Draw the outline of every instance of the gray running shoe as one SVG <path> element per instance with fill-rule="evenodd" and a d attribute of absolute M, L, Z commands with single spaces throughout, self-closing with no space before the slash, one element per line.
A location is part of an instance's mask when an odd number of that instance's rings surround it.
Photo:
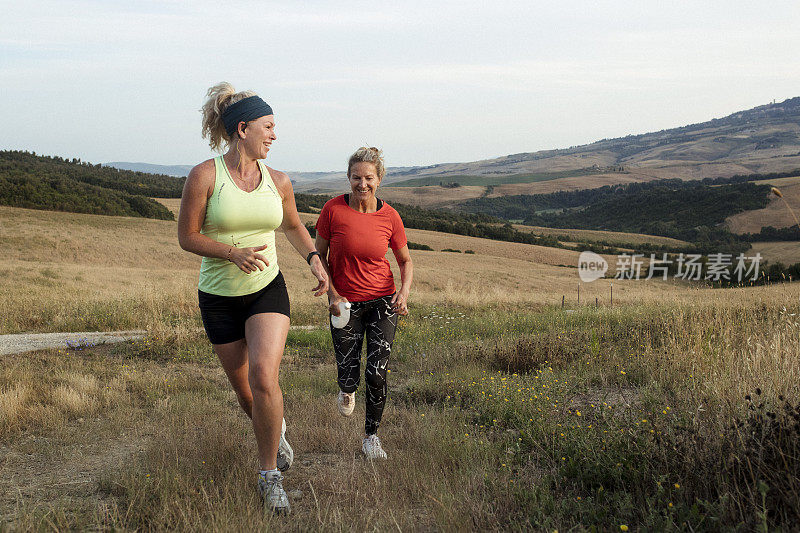
<path fill-rule="evenodd" d="M 286 423 L 284 418 L 282 424 L 282 428 L 277 455 L 277 468 L 282 472 L 290 468 L 293 462 L 293 450 L 289 444 L 285 436 L 286 430 Z"/>
<path fill-rule="evenodd" d="M 289 515 L 290 511 L 290 506 L 287 494 L 282 486 L 283 476 L 279 473 L 276 475 L 261 475 L 259 472 L 258 479 L 258 489 L 260 496 L 265 508 L 277 514 Z"/>

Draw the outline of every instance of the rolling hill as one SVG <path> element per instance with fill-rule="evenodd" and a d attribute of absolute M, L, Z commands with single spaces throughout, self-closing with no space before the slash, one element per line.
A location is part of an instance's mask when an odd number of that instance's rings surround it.
<path fill-rule="evenodd" d="M 193 165 L 160 165 L 147 163 L 131 162 L 110 162 L 102 164 L 103 166 L 132 171 L 166 175 L 176 177 L 184 177 L 188 176 L 189 172 L 193 167 Z"/>
<path fill-rule="evenodd" d="M 503 200 L 559 192 L 597 190 L 604 187 L 672 179 L 685 181 L 771 173 L 785 173 L 800 168 L 800 96 L 734 113 L 728 116 L 682 127 L 613 139 L 604 139 L 590 144 L 563 149 L 515 154 L 476 162 L 438 164 L 421 167 L 394 167 L 389 169 L 379 195 L 395 204 L 474 211 L 466 206 L 495 199 Z M 6 205 L 36 207 L 33 196 L 46 185 L 49 198 L 43 208 L 64 209 L 67 204 L 77 205 L 73 196 L 96 196 L 101 206 L 79 206 L 80 211 L 103 213 L 112 205 L 122 213 L 154 216 L 154 207 L 139 197 L 174 197 L 180 194 L 181 180 L 163 174 L 179 175 L 186 172 L 190 166 L 168 166 L 117 162 L 102 166 L 50 157 L 48 173 L 61 173 L 78 182 L 60 180 L 13 185 L 28 195 L 21 204 L 19 194 Z M 794 223 L 784 203 L 771 196 L 768 205 L 739 208 L 728 212 L 725 224 L 734 234 L 755 233 L 765 226 L 784 228 Z M 342 171 L 326 173 L 291 173 L 297 192 L 335 193 L 346 190 L 348 184 Z M 605 229 L 638 233 L 667 222 L 655 216 L 648 224 L 636 226 L 601 226 L 564 222 L 560 228 Z M 800 189 L 792 178 L 776 178 L 773 182 L 784 187 L 785 200 L 793 205 Z M 673 232 L 648 231 L 685 240 L 685 235 Z M 509 220 L 524 220 L 530 217 L 501 214 Z M 144 171 L 164 173 L 152 179 Z M 135 172 L 114 169 L 109 166 L 133 168 Z M 531 219 L 528 224 L 545 225 L 543 221 Z"/>
<path fill-rule="evenodd" d="M 783 172 L 800 167 L 800 96 L 777 103 L 772 103 L 733 113 L 727 116 L 681 127 L 611 139 L 603 139 L 593 143 L 566 148 L 514 154 L 480 161 L 388 168 L 384 184 L 384 194 L 388 199 L 427 206 L 448 206 L 452 195 L 463 197 L 498 196 L 510 194 L 534 194 L 599 187 L 604 185 L 648 181 L 667 178 L 697 179 L 759 173 Z M 288 172 L 300 192 L 319 193 L 343 192 L 347 187 L 344 170 L 330 172 Z M 113 162 L 104 165 L 129 170 L 185 176 L 192 165 L 156 165 L 145 163 Z M 439 190 L 436 201 L 419 189 L 431 186 Z M 447 184 L 458 183 L 471 189 L 457 191 L 455 187 L 439 187 L 440 182 Z"/>
<path fill-rule="evenodd" d="M 184 181 L 169 176 L 127 171 L 95 165 L 76 159 L 69 160 L 58 157 L 49 157 L 23 151 L 0 151 L 0 204 L 15 207 L 97 214 L 133 216 L 152 218 L 171 219 L 172 213 L 148 197 L 153 196 L 180 196 Z"/>
<path fill-rule="evenodd" d="M 738 112 L 725 117 L 682 127 L 612 139 L 604 139 L 590 144 L 563 149 L 515 154 L 487 160 L 464 163 L 451 163 L 401 169 L 388 169 L 383 192 L 386 199 L 435 207 L 450 207 L 454 200 L 462 201 L 470 197 L 536 194 L 592 188 L 610 185 L 674 178 L 688 180 L 760 173 L 784 172 L 800 167 L 800 96 L 780 103 L 769 104 Z M 339 180 L 318 182 L 312 185 L 320 191 L 326 186 L 337 190 L 347 185 Z"/>
<path fill-rule="evenodd" d="M 613 185 L 673 178 L 688 180 L 789 171 L 800 167 L 800 96 L 777 103 L 772 103 L 733 113 L 727 116 L 681 127 L 611 139 L 603 139 L 590 144 L 559 149 L 513 154 L 480 161 L 388 168 L 382 189 L 383 196 L 390 201 L 430 207 L 452 207 L 453 203 L 473 198 L 569 191 Z M 289 172 L 298 192 L 325 194 L 347 191 L 347 184 L 344 171 L 332 172 Z M 183 176 L 191 167 L 187 165 L 164 166 L 141 163 L 113 162 L 107 166 Z"/>

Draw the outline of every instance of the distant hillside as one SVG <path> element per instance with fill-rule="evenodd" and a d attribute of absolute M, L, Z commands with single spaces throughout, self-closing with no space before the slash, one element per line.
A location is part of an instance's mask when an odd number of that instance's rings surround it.
<path fill-rule="evenodd" d="M 471 213 L 442 210 L 433 210 L 392 202 L 392 207 L 398 211 L 406 228 L 432 231 L 450 234 L 558 248 L 573 248 L 601 253 L 621 253 L 620 245 L 624 247 L 626 252 L 673 252 L 706 253 L 711 243 L 708 231 L 704 235 L 703 242 L 691 243 L 674 239 L 659 238 L 641 234 L 637 235 L 608 232 L 591 235 L 587 232 L 573 230 L 561 232 L 536 230 L 529 226 L 525 227 L 515 226 L 500 218 L 478 211 Z M 304 213 L 318 213 L 331 196 L 296 193 L 297 210 Z M 745 250 L 751 246 L 725 231 L 714 233 L 715 243 L 724 240 L 725 249 Z M 307 225 L 311 235 L 315 236 L 314 225 Z M 168 203 L 174 210 L 178 204 Z M 650 184 L 641 186 L 647 188 Z"/>
<path fill-rule="evenodd" d="M 475 199 L 464 203 L 460 208 L 475 213 L 483 213 L 510 219 L 524 220 L 524 224 L 560 228 L 603 230 L 659 235 L 692 242 L 705 249 L 715 246 L 731 250 L 741 251 L 749 248 L 744 239 L 731 233 L 724 223 L 726 219 L 737 213 L 764 208 L 769 203 L 770 185 L 756 183 L 748 176 L 731 178 L 706 179 L 701 181 L 663 180 L 574 191 L 534 195 L 525 195 Z"/>
<path fill-rule="evenodd" d="M 70 161 L 59 157 L 48 157 L 22 151 L 0 151 L 0 204 L 16 207 L 111 215 L 133 216 L 174 220 L 173 214 L 163 206 L 148 197 L 154 196 L 165 197 L 180 197 L 183 180 L 168 176 L 126 171 L 95 165 L 75 159 Z"/>
<path fill-rule="evenodd" d="M 677 178 L 689 180 L 759 173 L 783 172 L 800 167 L 800 96 L 783 102 L 765 105 L 704 122 L 655 132 L 601 140 L 590 144 L 561 149 L 515 154 L 474 162 L 437 164 L 421 167 L 389 168 L 384 183 L 384 196 L 390 200 L 436 207 L 450 207 L 454 200 L 462 201 L 466 198 L 493 197 L 586 189 L 618 184 Z M 298 190 L 342 190 L 346 185 L 337 178 L 306 184 Z"/>
<path fill-rule="evenodd" d="M 772 172 L 797 168 L 800 157 L 800 96 L 778 103 L 765 105 L 734 113 L 726 117 L 676 128 L 612 139 L 604 139 L 590 144 L 563 149 L 514 154 L 503 157 L 469 163 L 438 164 L 426 167 L 416 167 L 400 172 L 391 172 L 394 182 L 424 175 L 445 177 L 458 174 L 487 176 L 512 175 L 541 172 L 559 172 L 622 166 L 626 168 L 671 168 L 712 163 L 718 167 L 723 161 L 745 166 L 751 172 Z M 786 167 L 778 169 L 763 169 L 764 165 Z M 692 173 L 684 176 L 686 178 L 715 176 L 698 176 Z"/>
<path fill-rule="evenodd" d="M 110 162 L 102 164 L 103 166 L 132 171 L 165 175 L 177 177 L 187 177 L 194 165 L 161 165 L 137 162 Z M 313 182 L 328 179 L 343 178 L 346 185 L 345 172 L 302 172 L 286 171 L 294 183 L 305 182 Z"/>
<path fill-rule="evenodd" d="M 553 180 L 566 177 L 600 174 L 609 170 L 594 168 L 587 168 L 577 170 L 556 172 L 520 174 L 506 176 L 468 175 L 456 175 L 445 178 L 437 176 L 430 176 L 405 180 L 393 185 L 395 187 L 414 187 L 434 185 L 438 185 L 444 188 L 451 188 L 474 185 L 493 186 L 514 183 L 532 183 Z M 622 167 L 617 171 L 622 172 Z"/>
<path fill-rule="evenodd" d="M 732 232 L 740 234 L 766 232 L 758 240 L 800 240 L 800 230 L 792 212 L 789 207 L 795 210 L 800 210 L 800 169 L 791 177 L 773 176 L 758 182 L 779 188 L 782 194 L 782 199 L 772 194 L 769 205 L 762 209 L 749 211 L 732 216 L 726 221 Z M 768 238 L 771 232 L 773 238 Z"/>
<path fill-rule="evenodd" d="M 111 162 L 102 164 L 103 166 L 132 171 L 139 172 L 164 175 L 176 177 L 184 177 L 188 176 L 189 172 L 193 167 L 193 165 L 160 165 L 147 163 L 133 162 Z"/>
<path fill-rule="evenodd" d="M 548 193 L 563 190 L 577 190 L 617 184 L 676 178 L 687 180 L 759 173 L 783 172 L 800 167 L 800 96 L 783 101 L 760 106 L 703 122 L 680 127 L 610 139 L 568 148 L 519 153 L 480 161 L 388 168 L 383 187 L 393 189 L 383 194 L 391 200 L 413 203 L 417 197 L 427 206 L 448 207 L 454 186 L 483 186 L 483 190 L 459 191 L 455 194 L 461 199 L 467 194 L 471 197 Z M 329 172 L 303 172 L 287 171 L 299 191 L 310 193 L 334 193 L 347 191 L 346 172 L 342 169 Z M 146 163 L 112 162 L 105 165 L 117 168 L 182 176 L 187 175 L 192 165 L 157 165 Z M 437 202 L 431 203 L 429 194 L 395 190 L 394 187 L 413 188 L 433 187 L 441 189 Z"/>

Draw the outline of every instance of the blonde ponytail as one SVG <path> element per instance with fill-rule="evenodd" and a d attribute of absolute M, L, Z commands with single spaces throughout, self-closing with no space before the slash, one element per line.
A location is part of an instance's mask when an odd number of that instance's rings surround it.
<path fill-rule="evenodd" d="M 252 91 L 236 92 L 233 86 L 227 82 L 222 82 L 208 89 L 206 94 L 207 98 L 201 109 L 202 117 L 202 136 L 209 139 L 209 146 L 216 151 L 221 151 L 231 140 L 226 131 L 222 118 L 222 114 L 227 107 L 239 101 L 256 94 Z"/>

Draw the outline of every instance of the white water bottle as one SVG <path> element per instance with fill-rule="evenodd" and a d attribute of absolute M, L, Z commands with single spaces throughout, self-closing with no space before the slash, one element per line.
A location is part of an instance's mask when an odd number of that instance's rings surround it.
<path fill-rule="evenodd" d="M 340 316 L 331 315 L 331 323 L 333 327 L 338 329 L 342 328 L 347 325 L 350 319 L 350 314 L 351 302 L 339 302 L 338 307 L 340 312 Z"/>

